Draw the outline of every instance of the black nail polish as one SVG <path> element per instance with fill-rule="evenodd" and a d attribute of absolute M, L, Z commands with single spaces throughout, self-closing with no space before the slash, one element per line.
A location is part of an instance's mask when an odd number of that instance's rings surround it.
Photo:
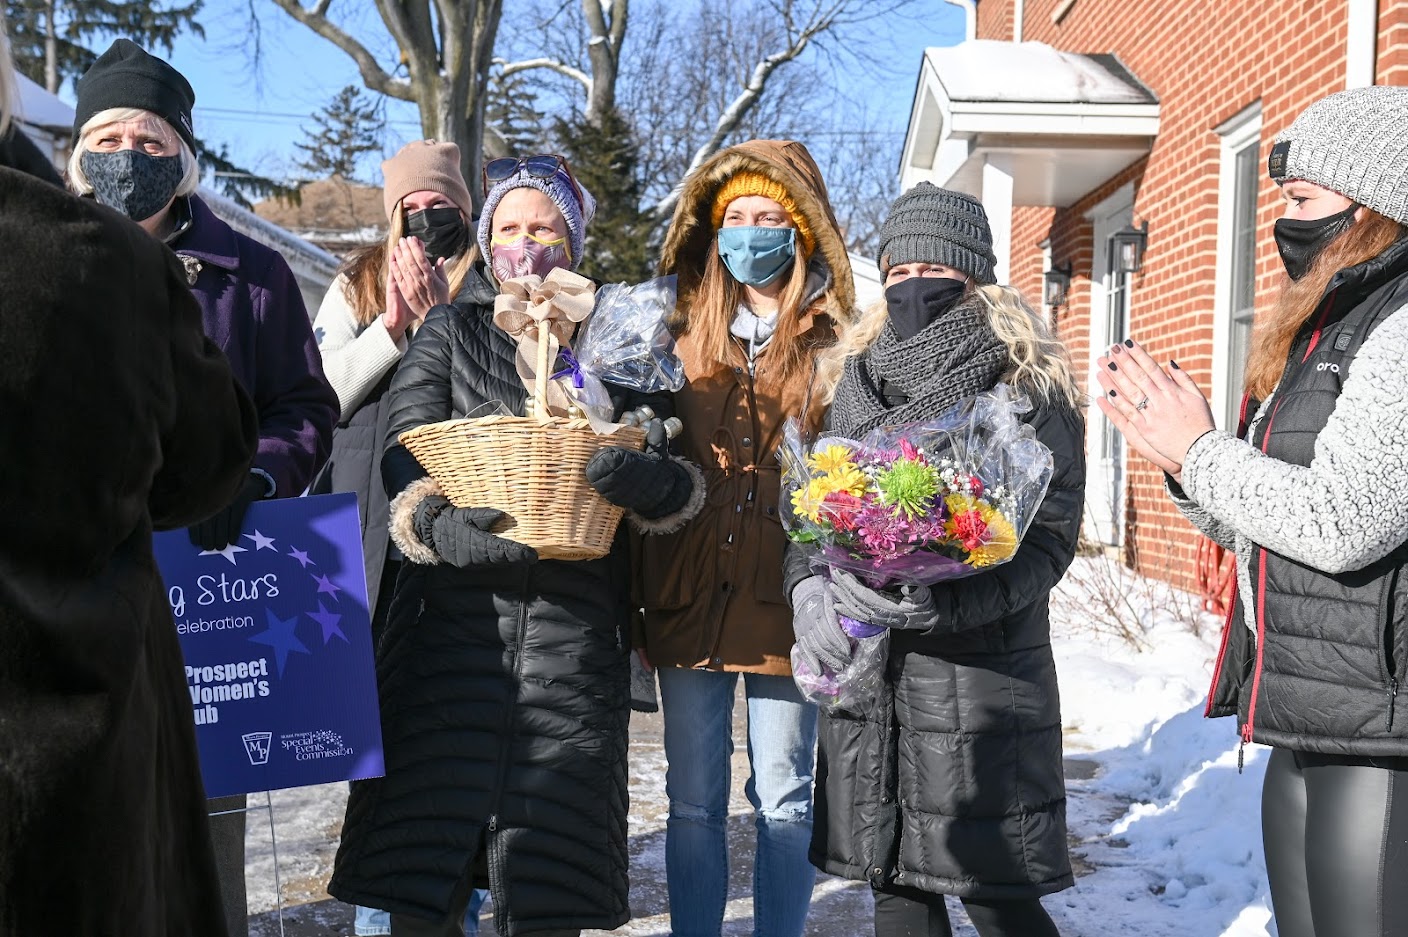
<path fill-rule="evenodd" d="M 1170 365 L 1175 369 L 1182 370 L 1176 361 L 1177 360 L 1170 359 Z"/>
<path fill-rule="evenodd" d="M 1108 368 L 1113 371 L 1117 370 L 1117 365 L 1113 362 L 1108 362 Z"/>
<path fill-rule="evenodd" d="M 1129 348 L 1132 348 L 1134 344 L 1133 340 L 1128 338 L 1124 340 L 1124 345 Z"/>
<path fill-rule="evenodd" d="M 1108 395 L 1112 398 L 1115 398 L 1117 395 L 1115 390 L 1112 389 L 1108 391 Z"/>

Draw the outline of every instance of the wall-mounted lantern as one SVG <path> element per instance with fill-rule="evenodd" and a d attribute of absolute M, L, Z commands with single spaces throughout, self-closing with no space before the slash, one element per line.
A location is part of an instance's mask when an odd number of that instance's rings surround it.
<path fill-rule="evenodd" d="M 1073 272 L 1072 264 L 1068 261 L 1064 267 L 1053 266 L 1044 273 L 1043 284 L 1043 300 L 1046 305 L 1056 307 L 1066 305 Z"/>
<path fill-rule="evenodd" d="M 1111 235 L 1110 244 L 1116 263 L 1117 272 L 1128 274 L 1135 274 L 1141 271 L 1148 238 L 1148 223 L 1146 219 L 1139 228 L 1129 226 Z"/>

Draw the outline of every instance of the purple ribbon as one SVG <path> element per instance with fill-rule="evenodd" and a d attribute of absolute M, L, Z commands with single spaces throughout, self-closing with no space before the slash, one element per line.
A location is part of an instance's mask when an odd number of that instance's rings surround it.
<path fill-rule="evenodd" d="M 560 352 L 560 356 L 567 365 L 567 367 L 551 375 L 550 380 L 557 380 L 568 376 L 572 376 L 574 388 L 581 390 L 584 386 L 584 378 L 580 364 L 573 354 L 569 349 L 563 348 Z"/>
<path fill-rule="evenodd" d="M 876 636 L 884 632 L 885 628 L 856 620 L 846 616 L 838 616 L 842 629 L 848 636 L 858 639 L 863 639 Z"/>

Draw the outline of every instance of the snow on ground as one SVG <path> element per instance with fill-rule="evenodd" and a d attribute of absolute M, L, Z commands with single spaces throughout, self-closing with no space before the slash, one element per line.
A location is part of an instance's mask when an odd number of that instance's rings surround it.
<path fill-rule="evenodd" d="M 1269 937 L 1270 907 L 1260 843 L 1260 790 L 1268 750 L 1248 745 L 1240 775 L 1234 719 L 1207 720 L 1201 716 L 1222 623 L 1191 614 L 1188 599 L 1122 573 L 1107 559 L 1079 559 L 1053 607 L 1053 640 L 1061 686 L 1067 762 L 1069 827 L 1077 880 L 1074 888 L 1044 900 L 1066 937 Z M 325 894 L 346 794 L 343 784 L 273 793 L 287 934 L 293 937 L 351 934 L 350 911 Z M 632 723 L 630 819 L 634 921 L 614 933 L 628 937 L 665 937 L 669 932 L 664 876 L 664 765 L 658 716 L 635 716 Z M 751 817 L 741 789 L 746 775 L 741 712 L 737 712 L 730 850 L 734 857 L 724 935 L 751 935 Z M 807 928 L 810 937 L 855 937 L 870 932 L 870 897 L 864 885 L 820 875 Z M 278 935 L 267 813 L 253 812 L 249 823 L 250 912 L 258 916 L 255 935 Z M 1142 651 L 1114 635 L 1112 607 L 1141 641 Z M 951 902 L 957 937 L 974 937 L 956 902 Z M 484 937 L 494 934 L 486 915 Z"/>

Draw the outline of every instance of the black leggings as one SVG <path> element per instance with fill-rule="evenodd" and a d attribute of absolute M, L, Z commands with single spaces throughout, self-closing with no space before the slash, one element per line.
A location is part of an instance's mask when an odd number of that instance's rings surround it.
<path fill-rule="evenodd" d="M 1397 937 L 1408 934 L 1408 759 L 1327 756 L 1276 749 L 1269 758 L 1262 798 L 1263 842 L 1277 928 L 1281 937 Z"/>
<path fill-rule="evenodd" d="M 875 890 L 875 911 L 874 924 L 876 937 L 953 937 L 943 896 L 900 886 L 890 886 L 884 891 Z M 963 899 L 962 903 L 980 937 L 1059 937 L 1059 933 L 1037 898 L 1013 900 L 987 900 Z"/>

